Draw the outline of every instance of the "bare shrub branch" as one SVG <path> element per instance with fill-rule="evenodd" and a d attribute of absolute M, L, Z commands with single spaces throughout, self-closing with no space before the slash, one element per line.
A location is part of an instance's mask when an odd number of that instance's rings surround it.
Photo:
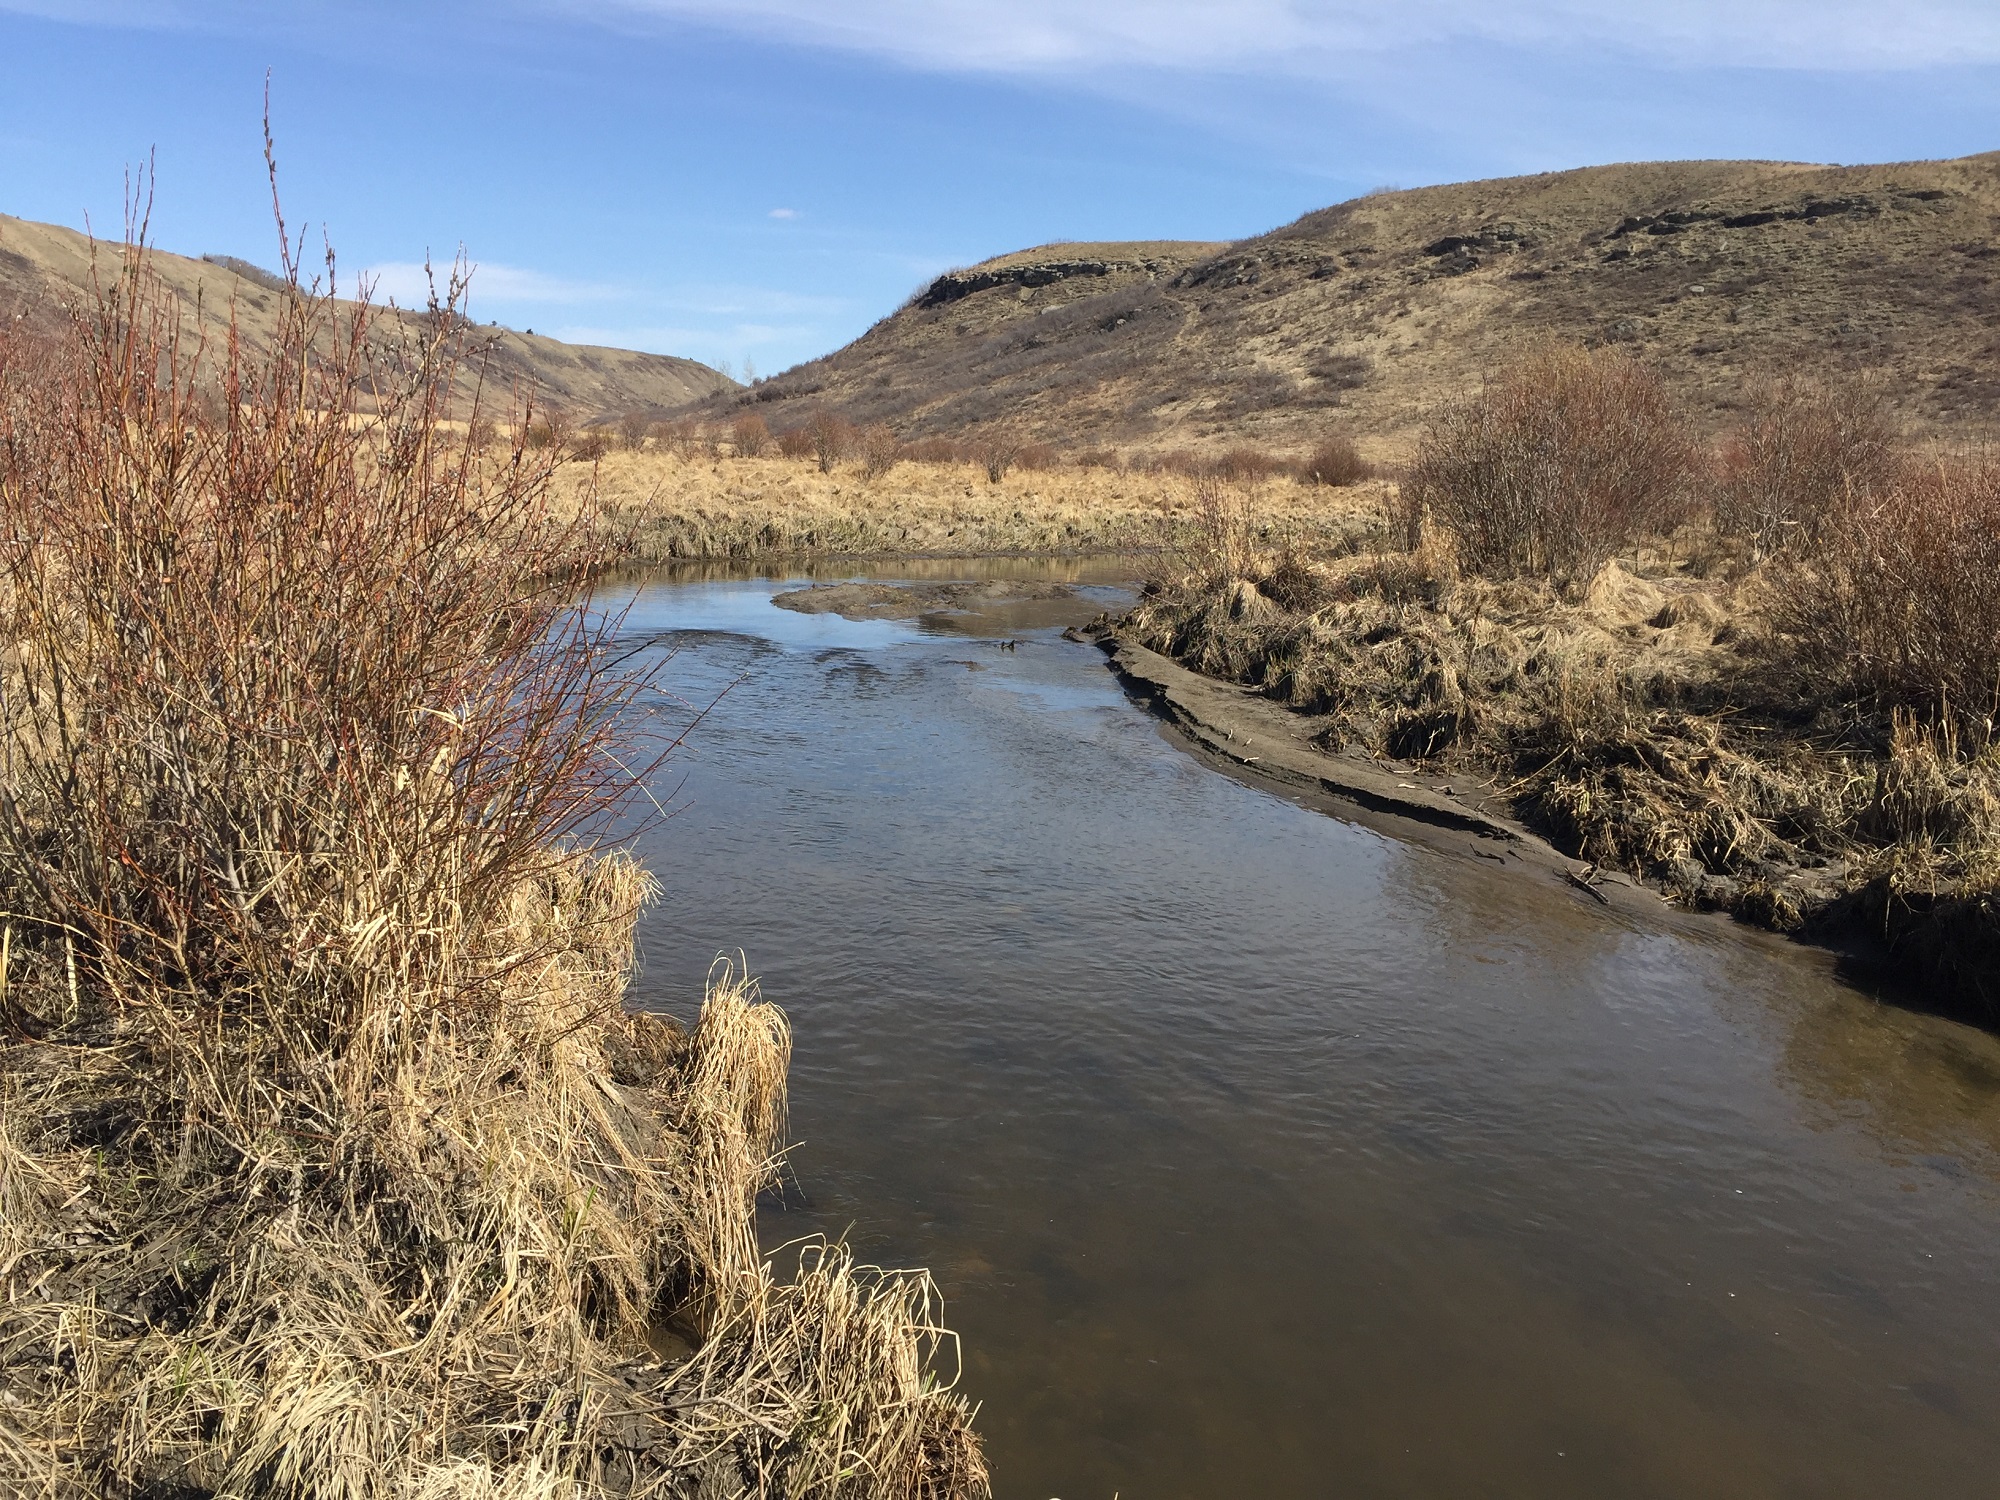
<path fill-rule="evenodd" d="M 1624 543 L 1641 536 L 1666 534 L 1689 517 L 1694 500 L 1696 450 L 1682 418 L 1655 376 L 1624 354 L 1554 347 L 1518 363 L 1476 396 L 1445 408 L 1430 419 L 1403 491 L 1403 539 L 1414 544 L 1419 517 L 1427 512 L 1455 535 L 1465 565 L 1492 576 L 1538 574 L 1574 581 L 1588 577 Z"/>

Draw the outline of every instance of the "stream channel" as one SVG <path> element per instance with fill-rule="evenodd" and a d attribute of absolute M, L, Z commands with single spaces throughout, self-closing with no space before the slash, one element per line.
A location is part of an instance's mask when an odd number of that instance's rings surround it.
<path fill-rule="evenodd" d="M 2000 1049 L 1991 1035 L 1879 1002 L 1841 980 L 1832 956 L 1706 917 L 1622 918 L 1564 887 L 1230 778 L 1198 760 L 1123 692 L 1096 649 L 1062 639 L 1048 611 L 908 622 L 795 613 L 770 598 L 809 579 L 662 575 L 628 590 L 627 636 L 675 654 L 663 681 L 704 717 L 652 787 L 674 814 L 638 843 L 665 892 L 643 921 L 634 1002 L 692 1020 L 711 959 L 740 952 L 794 1024 L 791 1185 L 762 1215 L 766 1244 L 844 1232 L 864 1260 L 936 1273 L 1002 1500 L 1166 1500 L 1170 1497 L 1985 1497 L 2000 1494 Z M 1074 616 L 1117 601 L 1131 567 L 1074 563 L 822 570 L 833 578 L 1029 577 L 1084 585 Z"/>

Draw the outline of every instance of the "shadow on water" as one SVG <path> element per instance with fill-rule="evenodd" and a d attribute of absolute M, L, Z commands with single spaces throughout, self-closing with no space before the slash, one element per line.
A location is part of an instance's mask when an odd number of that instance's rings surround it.
<path fill-rule="evenodd" d="M 1094 650 L 1025 630 L 1013 651 L 896 622 L 773 609 L 781 579 L 735 577 L 645 586 L 629 627 L 679 644 L 674 686 L 691 704 L 734 682 L 677 764 L 683 811 L 641 842 L 666 896 L 646 920 L 636 1001 L 691 1016 L 710 957 L 742 948 L 795 1025 L 793 1190 L 765 1213 L 769 1242 L 845 1231 L 868 1259 L 933 1267 L 946 1291 L 1002 1496 L 1972 1496 L 1989 1494 L 2000 1457 L 2000 1040 L 1881 1004 L 1839 982 L 1832 956 L 1710 921 L 1636 923 L 1498 868 L 1215 775 L 1123 696 Z"/>

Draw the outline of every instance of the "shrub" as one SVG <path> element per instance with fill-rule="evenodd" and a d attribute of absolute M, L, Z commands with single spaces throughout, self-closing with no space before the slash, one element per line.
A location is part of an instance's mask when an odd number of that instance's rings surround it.
<path fill-rule="evenodd" d="M 1362 459 L 1354 443 L 1346 438 L 1333 438 L 1323 442 L 1315 448 L 1302 466 L 1301 477 L 1309 483 L 1331 487 L 1349 487 L 1373 476 L 1372 467 Z"/>
<path fill-rule="evenodd" d="M 1767 382 L 1751 395 L 1749 419 L 1726 443 L 1716 505 L 1718 529 L 1749 540 L 1758 555 L 1768 554 L 1801 539 L 1810 545 L 1824 520 L 1851 498 L 1870 496 L 1891 482 L 1897 462 L 1893 437 L 1878 399 L 1863 389 L 1791 377 Z"/>
<path fill-rule="evenodd" d="M 1466 566 L 1493 576 L 1537 574 L 1573 580 L 1592 573 L 1623 544 L 1639 536 L 1664 534 L 1687 519 L 1692 503 L 1697 454 L 1687 428 L 1656 377 L 1632 359 L 1614 351 L 1558 347 L 1530 356 L 1470 399 L 1445 407 L 1429 421 L 1402 493 L 1399 530 L 1411 542 L 1426 511 L 1453 534 Z"/>
<path fill-rule="evenodd" d="M 698 425 L 691 416 L 656 423 L 652 429 L 652 435 L 658 447 L 684 458 L 691 456 L 700 438 Z"/>
<path fill-rule="evenodd" d="M 1045 443 L 1028 443 L 1020 447 L 1014 458 L 1014 466 L 1024 470 L 1037 472 L 1055 469 L 1060 461 L 1058 452 L 1052 445 Z"/>
<path fill-rule="evenodd" d="M 809 450 L 821 473 L 830 473 L 838 462 L 855 447 L 855 429 L 838 417 L 823 410 L 815 413 L 808 421 L 805 429 Z"/>
<path fill-rule="evenodd" d="M 805 458 L 813 453 L 813 439 L 809 430 L 805 425 L 780 431 L 774 439 L 779 452 L 783 457 L 791 459 Z"/>
<path fill-rule="evenodd" d="M 581 433 L 570 442 L 567 451 L 572 458 L 586 462 L 595 462 L 603 457 L 611 450 L 613 441 L 610 432 L 603 428 L 592 428 Z"/>
<path fill-rule="evenodd" d="M 1018 439 L 1006 433 L 993 433 L 980 438 L 974 445 L 974 460 L 984 467 L 989 482 L 997 484 L 1003 480 L 1016 461 L 1021 447 Z"/>
<path fill-rule="evenodd" d="M 619 436 L 627 448 L 633 451 L 641 450 L 652 427 L 652 418 L 645 411 L 633 411 L 620 418 L 617 427 Z"/>
<path fill-rule="evenodd" d="M 905 446 L 904 455 L 907 460 L 932 464 L 954 464 L 967 461 L 963 445 L 952 439 L 944 437 L 933 437 L 916 441 Z"/>
<path fill-rule="evenodd" d="M 1876 496 L 1841 502 L 1798 542 L 1774 576 L 1773 620 L 1799 679 L 1885 707 L 1898 706 L 1965 727 L 1980 745 L 1990 741 L 2000 713 L 2000 462 L 1989 459 L 1913 467 Z"/>
<path fill-rule="evenodd" d="M 525 422 L 524 441 L 527 449 L 538 453 L 561 449 L 571 438 L 571 426 L 561 413 L 550 413 L 539 418 L 529 415 Z"/>
<path fill-rule="evenodd" d="M 900 461 L 903 455 L 902 444 L 887 426 L 877 424 L 866 429 L 860 434 L 859 447 L 862 463 L 861 472 L 863 478 L 870 481 L 883 477 Z"/>
<path fill-rule="evenodd" d="M 734 454 L 739 457 L 755 458 L 764 453 L 771 443 L 771 434 L 763 417 L 756 413 L 748 413 L 738 417 L 731 427 L 731 443 Z"/>
<path fill-rule="evenodd" d="M 488 459 L 441 424 L 455 391 L 458 279 L 423 331 L 384 338 L 370 309 L 301 290 L 291 263 L 273 346 L 252 354 L 230 338 L 213 379 L 175 338 L 184 316 L 127 245 L 117 279 L 53 352 L 0 328 L 0 803 L 0 1281 L 7 1400 L 0 1407 L 0 1493 L 16 1495 L 571 1496 L 602 1494 L 603 1454 L 626 1442 L 631 1494 L 847 1493 L 861 1453 L 873 1492 L 956 1498 L 989 1492 L 965 1416 L 927 1369 L 938 1338 L 927 1281 L 859 1271 L 833 1246 L 778 1283 L 755 1237 L 755 1197 L 776 1182 L 789 1030 L 731 975 L 713 989 L 695 1034 L 620 1007 L 649 876 L 621 853 L 592 853 L 647 764 L 648 668 L 577 584 L 603 559 L 584 505 L 562 521 L 549 504 L 559 445 Z M 694 1318 L 700 1393 L 640 1414 L 596 1399 L 634 1360 L 658 1315 Z"/>
<path fill-rule="evenodd" d="M 1196 471 L 1228 482 L 1256 482 L 1290 470 L 1287 462 L 1261 450 L 1238 445 L 1211 459 L 1196 461 Z"/>

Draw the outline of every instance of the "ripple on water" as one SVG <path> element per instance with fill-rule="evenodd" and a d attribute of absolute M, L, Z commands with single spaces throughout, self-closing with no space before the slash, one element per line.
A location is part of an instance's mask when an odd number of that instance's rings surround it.
<path fill-rule="evenodd" d="M 2000 1050 L 1991 1036 L 1879 1005 L 1838 982 L 1825 956 L 1725 926 L 1684 922 L 1641 931 L 1574 899 L 1314 811 L 1206 770 L 1125 699 L 1093 650 L 1035 631 L 1013 653 L 887 621 L 796 614 L 769 604 L 783 580 L 728 578 L 636 589 L 627 632 L 679 646 L 669 679 L 685 703 L 714 708 L 670 771 L 683 810 L 641 842 L 666 894 L 645 922 L 638 1001 L 690 1015 L 711 956 L 741 948 L 796 1024 L 794 1192 L 765 1225 L 772 1241 L 846 1230 L 869 1257 L 933 1266 L 946 1290 L 1003 1495 L 1978 1496 L 1999 1468 Z"/>

